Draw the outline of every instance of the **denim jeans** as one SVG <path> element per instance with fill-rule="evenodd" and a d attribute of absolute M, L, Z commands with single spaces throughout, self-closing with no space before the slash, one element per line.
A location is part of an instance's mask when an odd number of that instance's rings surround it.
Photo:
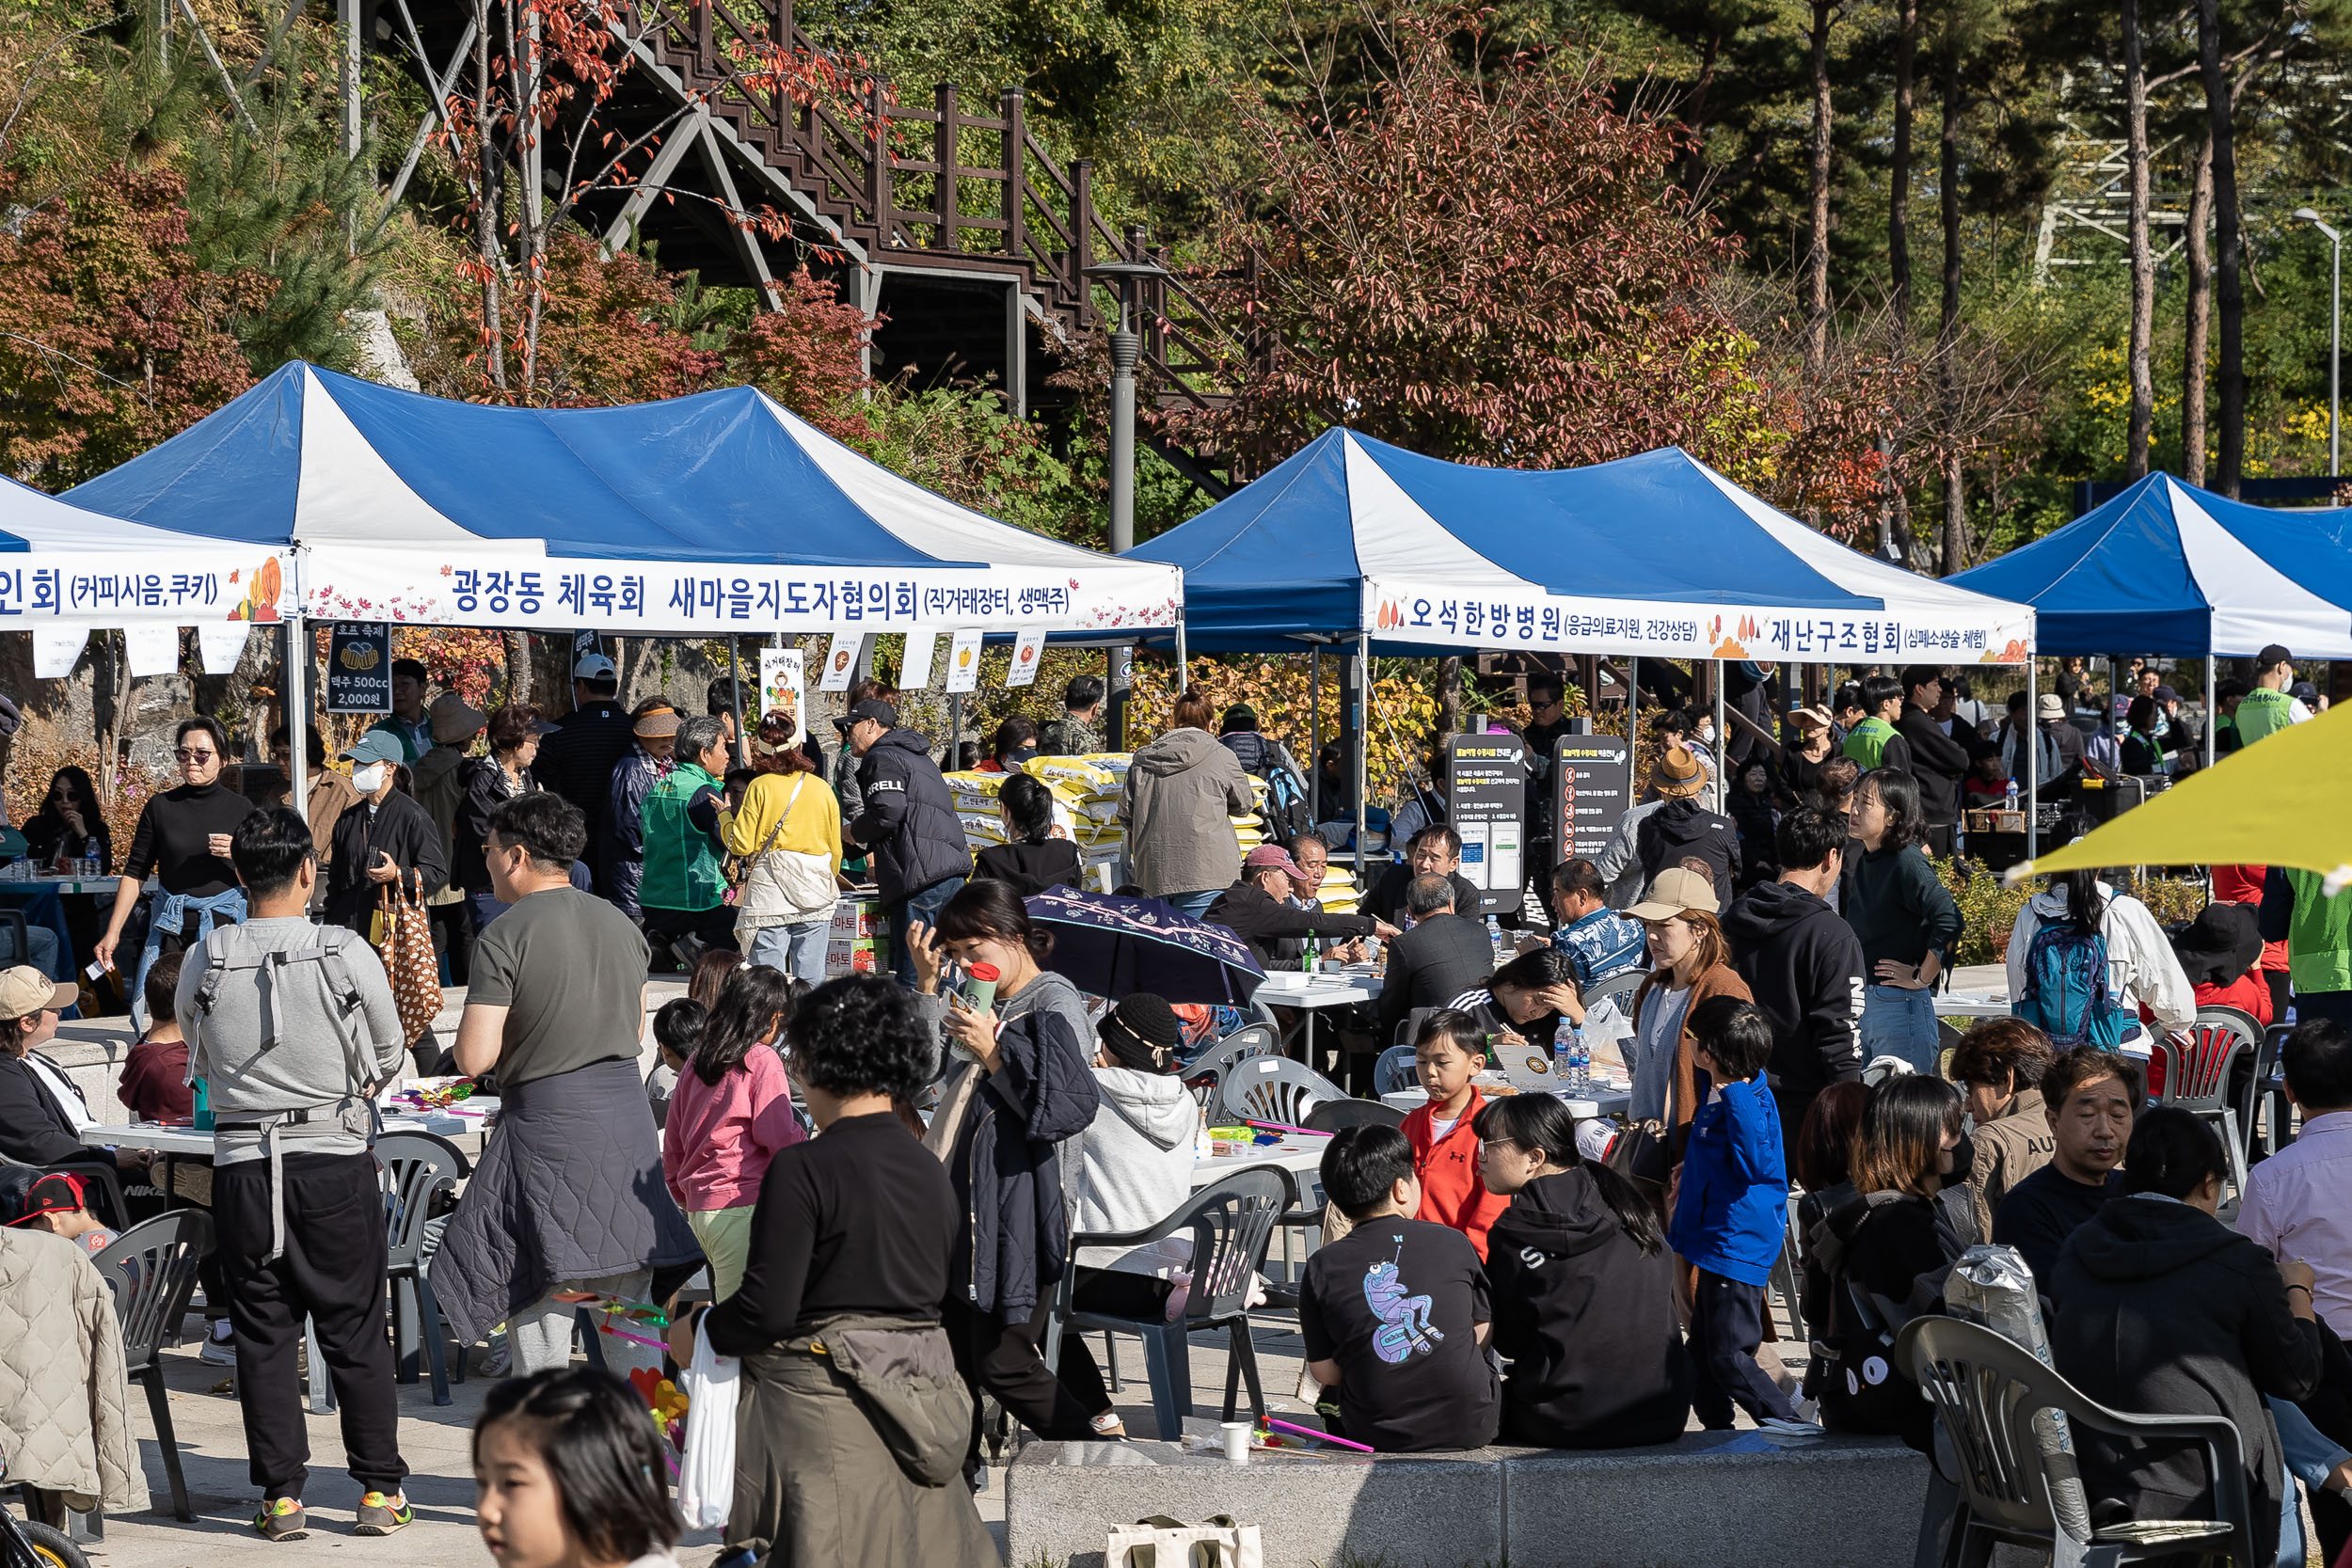
<path fill-rule="evenodd" d="M 1906 1060 L 1917 1072 L 1934 1074 L 1940 1052 L 1940 1037 L 1933 1009 L 1931 990 L 1874 984 L 1867 987 L 1860 1026 L 1860 1036 L 1865 1060 L 1884 1054 Z"/>
<path fill-rule="evenodd" d="M 1165 901 L 1188 917 L 1198 920 L 1204 919 L 1209 909 L 1225 890 L 1218 888 L 1167 895 Z"/>
<path fill-rule="evenodd" d="M 912 953 L 906 940 L 911 922 L 935 927 L 940 910 L 961 889 L 967 879 L 959 875 L 946 879 L 885 906 L 885 915 L 890 924 L 893 977 L 912 990 L 917 977 Z"/>
<path fill-rule="evenodd" d="M 748 962 L 773 967 L 814 986 L 823 983 L 831 925 L 830 915 L 803 922 L 755 928 L 743 948 Z"/>

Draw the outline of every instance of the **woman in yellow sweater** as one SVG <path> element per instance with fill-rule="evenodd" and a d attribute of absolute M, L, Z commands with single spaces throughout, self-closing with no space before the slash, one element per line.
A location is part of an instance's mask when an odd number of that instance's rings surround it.
<path fill-rule="evenodd" d="M 740 887 L 735 935 L 749 962 L 769 965 L 814 985 L 822 982 L 842 854 L 839 805 L 833 791 L 811 776 L 814 765 L 802 750 L 780 750 L 762 759 L 738 810 L 721 816 L 721 832 L 729 853 L 749 863 Z"/>

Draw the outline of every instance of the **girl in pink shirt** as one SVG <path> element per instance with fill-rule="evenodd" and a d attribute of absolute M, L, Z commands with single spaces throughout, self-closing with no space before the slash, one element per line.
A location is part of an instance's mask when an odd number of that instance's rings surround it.
<path fill-rule="evenodd" d="M 771 1157 L 805 1136 L 792 1106 L 787 1075 L 775 1043 L 806 985 L 771 967 L 745 965 L 727 978 L 670 1097 L 663 1141 L 664 1176 L 669 1189 L 703 1246 L 711 1273 L 716 1300 L 734 1294 L 743 1278 L 754 1211 Z"/>

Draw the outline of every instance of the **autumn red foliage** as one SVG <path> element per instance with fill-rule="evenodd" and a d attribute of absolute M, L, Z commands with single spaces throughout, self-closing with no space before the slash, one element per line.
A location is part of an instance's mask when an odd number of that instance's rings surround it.
<path fill-rule="evenodd" d="M 0 227 L 0 470 L 57 488 L 87 479 L 168 437 L 252 385 L 251 372 L 230 325 L 237 314 L 264 305 L 272 284 L 257 273 L 224 276 L 204 271 L 189 254 L 185 179 L 167 166 L 104 166 L 66 198 L 46 202 Z M 0 208 L 8 207 L 15 179 L 0 172 Z"/>
<path fill-rule="evenodd" d="M 1789 365 L 1768 316 L 1727 286 L 1740 247 L 1674 178 L 1692 143 L 1680 122 L 1623 93 L 1610 60 L 1580 50 L 1514 52 L 1486 33 L 1484 14 L 1444 6 L 1404 12 L 1385 28 L 1370 89 L 1348 99 L 1318 95 L 1303 112 L 1241 103 L 1266 175 L 1225 212 L 1217 235 L 1222 271 L 1197 285 L 1254 353 L 1230 364 L 1231 402 L 1172 420 L 1180 433 L 1264 466 L 1335 423 L 1446 460 L 1538 468 L 1576 467 L 1676 444 L 1835 531 L 1851 533 L 1885 493 L 1876 437 L 1893 425 L 1903 371 L 1892 360 L 1848 355 L 1824 377 Z"/>

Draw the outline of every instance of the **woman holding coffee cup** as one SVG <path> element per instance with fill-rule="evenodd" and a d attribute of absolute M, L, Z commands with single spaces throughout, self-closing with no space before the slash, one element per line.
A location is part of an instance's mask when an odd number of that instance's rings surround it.
<path fill-rule="evenodd" d="M 1120 1432 L 1101 1378 L 1081 1372 L 1066 1386 L 1042 1359 L 1038 1345 L 1069 1246 L 1063 1142 L 1078 1138 L 1094 1119 L 1100 1101 L 1092 1072 L 1093 1031 L 1075 986 L 1040 965 L 1052 950 L 1051 933 L 1033 926 L 1010 883 L 976 878 L 942 907 L 935 931 L 915 924 L 907 934 L 918 983 L 956 1057 L 925 1141 L 945 1162 L 960 1208 L 953 1291 L 942 1312 L 960 1370 L 976 1391 L 991 1391 L 1009 1413 L 1047 1440 L 1086 1440 Z M 979 1434 L 976 1421 L 966 1472 L 977 1466 Z"/>
<path fill-rule="evenodd" d="M 151 873 L 162 887 L 151 909 L 146 942 L 134 974 L 123 988 L 138 1028 L 147 1028 L 143 993 L 146 972 L 163 953 L 183 951 L 209 933 L 216 923 L 239 923 L 246 917 L 246 895 L 229 858 L 230 835 L 256 804 L 222 781 L 229 742 L 222 727 L 214 718 L 200 715 L 183 721 L 176 730 L 174 753 L 183 783 L 151 798 L 143 810 L 123 863 L 113 908 L 94 955 L 100 965 L 114 971 L 121 933 Z"/>

